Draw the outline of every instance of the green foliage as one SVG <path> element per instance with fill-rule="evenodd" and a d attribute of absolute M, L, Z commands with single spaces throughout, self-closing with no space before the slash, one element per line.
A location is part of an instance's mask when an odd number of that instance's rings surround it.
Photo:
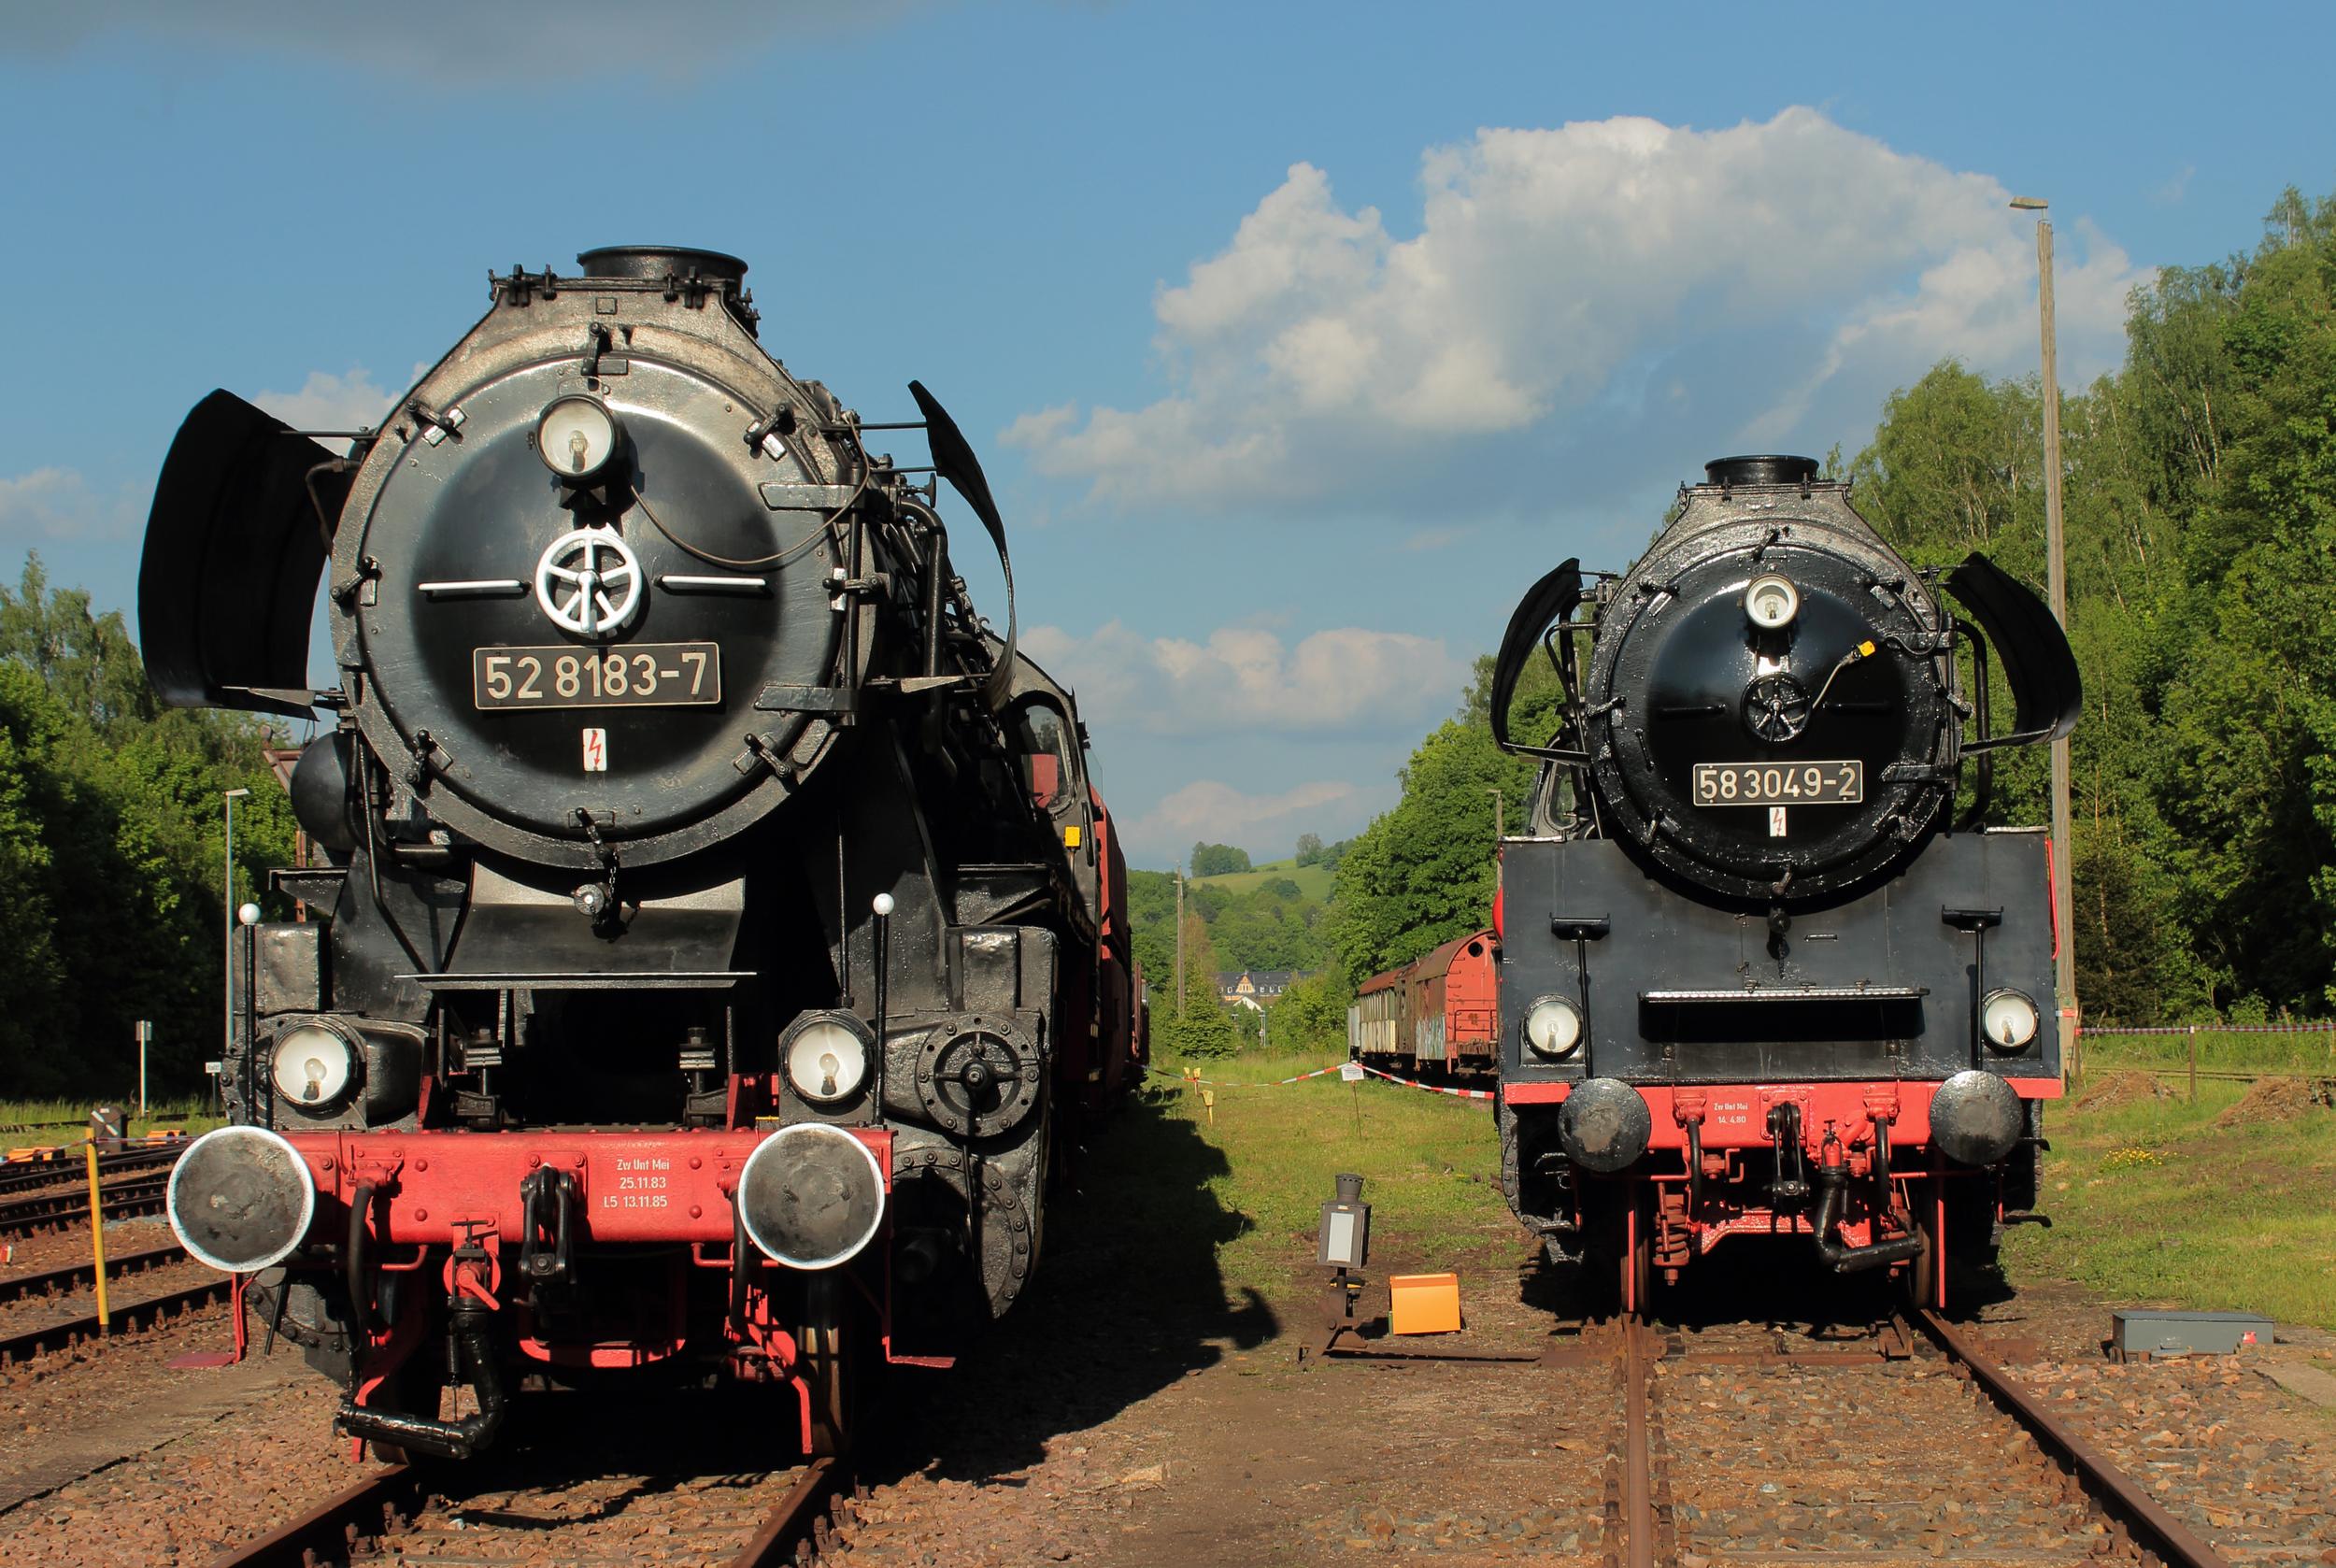
<path fill-rule="evenodd" d="M 1213 1058 L 1231 1054 L 1239 1045 L 1232 1011 L 1218 1002 L 1214 976 L 1220 965 L 1206 924 L 1188 908 L 1185 922 L 1185 975 L 1181 1007 L 1175 991 L 1174 956 L 1152 983 L 1151 1039 L 1155 1050 L 1171 1057 Z"/>
<path fill-rule="evenodd" d="M 1422 742 L 1401 775 L 1402 799 L 1360 834 L 1338 868 L 1329 934 L 1346 980 L 1352 985 L 1488 923 L 1494 887 L 1495 789 L 1513 827 L 1520 820 L 1534 777 L 1533 763 L 1498 749 L 1479 705 L 1442 725 Z"/>
<path fill-rule="evenodd" d="M 202 1088 L 201 1062 L 216 1054 L 222 1029 L 221 791 L 241 786 L 253 791 L 237 811 L 238 899 L 255 896 L 265 866 L 289 863 L 294 830 L 288 805 L 262 753 L 270 732 L 233 717 L 158 708 L 120 614 L 93 615 L 86 592 L 50 590 L 36 556 L 14 592 L 0 586 L 0 936 L 12 961 L 0 974 L 0 1094 L 121 1094 L 135 1088 L 134 1022 L 154 1020 L 159 1037 L 149 1061 L 156 1092 Z"/>
<path fill-rule="evenodd" d="M 2336 655 L 2323 631 L 2336 594 L 2336 204 L 2287 192 L 2272 216 L 2262 247 L 2224 265 L 2167 270 L 2131 300 L 2125 366 L 2064 404 L 2064 507 L 2071 634 L 2086 681 L 2086 714 L 2072 744 L 2078 990 L 2088 1017 L 2103 1022 L 2179 1016 L 2200 1007 L 2320 1010 L 2336 994 Z M 2034 383 L 1987 382 L 1949 361 L 1889 400 L 1873 443 L 1853 464 L 1860 506 L 1917 564 L 1946 565 L 1975 548 L 2031 581 L 2044 577 L 2040 397 Z M 2032 821 L 2045 818 L 2046 759 L 2039 748 L 2003 760 L 1996 780 L 2004 816 Z"/>
<path fill-rule="evenodd" d="M 1305 1051 L 1343 1051 L 1346 1044 L 1347 1010 L 1355 997 L 1342 969 L 1333 967 L 1294 982 L 1268 1006 L 1273 1044 L 1276 1049 Z"/>
<path fill-rule="evenodd" d="M 1202 842 L 1194 845 L 1189 862 L 1190 875 L 1196 878 L 1249 872 L 1252 868 L 1251 860 L 1246 851 L 1237 847 Z"/>

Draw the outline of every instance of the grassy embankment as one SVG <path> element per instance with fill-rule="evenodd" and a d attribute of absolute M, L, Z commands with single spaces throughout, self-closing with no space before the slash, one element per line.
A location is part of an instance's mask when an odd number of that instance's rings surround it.
<path fill-rule="evenodd" d="M 0 1133 L 0 1149 L 56 1145 L 78 1141 L 86 1131 L 88 1116 L 95 1101 L 0 1101 L 0 1127 L 31 1127 L 34 1131 Z M 180 1130 L 193 1135 L 222 1124 L 214 1101 L 190 1098 L 154 1103 L 147 1118 L 132 1118 L 127 1132 L 134 1136 L 159 1130 Z"/>
<path fill-rule="evenodd" d="M 2260 1311 L 2280 1319 L 2336 1328 L 2336 1114 L 2290 1083 L 2251 1093 L 2248 1083 L 2201 1075 L 2195 1105 L 2187 1099 L 2187 1040 L 2174 1035 L 2087 1041 L 2086 1086 L 2074 1101 L 2048 1108 L 2044 1205 L 2053 1227 L 2014 1230 L 2005 1253 L 2015 1280 L 2029 1273 L 2066 1276 L 2114 1303 Z M 2198 1035 L 2200 1073 L 2265 1071 L 2336 1076 L 2325 1035 L 2201 1034 Z"/>
<path fill-rule="evenodd" d="M 1333 872 L 1319 864 L 1299 867 L 1293 859 L 1255 865 L 1250 872 L 1190 878 L 1191 884 L 1212 886 L 1237 896 L 1250 893 L 1271 880 L 1285 879 L 1295 884 L 1304 897 L 1318 903 L 1328 903 L 1333 889 Z"/>
<path fill-rule="evenodd" d="M 2285 1119 L 2219 1119 L 2248 1092 L 2245 1083 L 2201 1077 L 2197 1105 L 2187 1104 L 2181 1075 L 2166 1078 L 2167 1098 L 2109 1076 L 2160 1054 L 2160 1041 L 2095 1042 L 2088 1052 L 2091 1096 L 2049 1110 L 2045 1205 L 2054 1226 L 2014 1228 L 2005 1257 L 2012 1278 L 2069 1277 L 2111 1302 L 2262 1311 L 2280 1319 L 2336 1328 L 2336 1111 L 2308 1107 Z M 1518 1234 L 1497 1189 L 1497 1150 L 1488 1106 L 1373 1081 L 1352 1088 L 1331 1076 L 1279 1088 L 1270 1082 L 1329 1062 L 1322 1059 L 1238 1058 L 1204 1065 L 1204 1076 L 1219 1080 L 1214 1126 L 1196 1093 L 1154 1088 L 1144 1114 L 1183 1122 L 1218 1156 L 1204 1182 L 1216 1208 L 1243 1220 L 1224 1228 L 1216 1257 L 1227 1289 L 1252 1288 L 1280 1304 L 1293 1303 L 1319 1286 L 1310 1261 L 1318 1210 L 1339 1171 L 1362 1173 L 1374 1209 L 1374 1255 L 1377 1269 L 1456 1268 L 1480 1278 L 1515 1268 Z M 2201 1073 L 2285 1065 L 2311 1072 L 2326 1064 L 2315 1037 L 2200 1036 Z"/>
<path fill-rule="evenodd" d="M 1217 1262 L 1228 1289 L 1253 1289 L 1283 1306 L 1319 1291 L 1322 1276 L 1312 1264 L 1321 1204 L 1333 1196 L 1333 1176 L 1349 1171 L 1365 1176 L 1364 1198 L 1373 1204 L 1373 1273 L 1421 1268 L 1507 1273 L 1515 1268 L 1518 1233 L 1498 1190 L 1498 1149 L 1489 1105 L 1371 1080 L 1349 1086 L 1332 1076 L 1281 1087 L 1272 1081 L 1334 1063 L 1342 1058 L 1318 1055 L 1305 1058 L 1245 1056 L 1201 1064 L 1204 1078 L 1217 1083 L 1214 1124 L 1196 1091 L 1154 1089 L 1144 1114 L 1184 1120 L 1224 1158 L 1206 1182 L 1217 1205 L 1247 1218 L 1218 1248 Z M 1175 1064 L 1158 1068 L 1155 1084 L 1175 1083 Z"/>

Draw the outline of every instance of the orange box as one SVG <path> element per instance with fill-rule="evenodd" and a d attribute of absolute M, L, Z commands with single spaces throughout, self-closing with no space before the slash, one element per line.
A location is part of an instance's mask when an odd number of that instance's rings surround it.
<path fill-rule="evenodd" d="M 1455 1272 L 1431 1275 L 1391 1276 L 1389 1281 L 1391 1300 L 1390 1331 L 1395 1335 L 1458 1332 L 1461 1326 L 1458 1277 Z"/>

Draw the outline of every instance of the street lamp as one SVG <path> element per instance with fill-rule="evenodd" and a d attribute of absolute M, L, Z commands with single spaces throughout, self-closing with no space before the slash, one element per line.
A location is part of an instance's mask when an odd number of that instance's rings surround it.
<path fill-rule="evenodd" d="M 2048 220 L 2039 216 L 2036 226 L 2039 286 L 2048 594 L 2053 614 L 2065 630 L 2067 622 L 2058 389 L 2053 288 L 2054 273 L 2052 228 Z M 2073 921 L 2071 851 L 2070 742 L 2064 734 L 2050 742 L 2051 835 L 2055 923 L 2058 937 L 2054 983 L 2058 998 L 2058 1035 L 2065 1073 L 2082 1078 L 2077 1033 L 2078 1010 L 2073 972 Z M 2042 213 L 2049 208 L 2044 198 L 2013 197 L 2013 209 Z"/>
<path fill-rule="evenodd" d="M 249 795 L 249 788 L 235 788 L 222 792 L 225 821 L 223 869 L 223 924 L 225 1048 L 232 1054 L 235 1030 L 235 1007 L 234 979 L 234 939 L 237 925 L 234 884 L 233 837 L 233 806 L 235 799 Z"/>

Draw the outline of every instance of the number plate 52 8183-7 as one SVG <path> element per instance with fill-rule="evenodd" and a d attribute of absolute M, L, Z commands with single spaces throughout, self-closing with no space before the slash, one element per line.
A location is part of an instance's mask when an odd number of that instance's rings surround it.
<path fill-rule="evenodd" d="M 1698 806 L 1759 806 L 1861 804 L 1863 797 L 1863 763 L 1855 759 L 1788 763 L 1697 763 L 1692 770 L 1693 800 Z"/>
<path fill-rule="evenodd" d="M 479 710 L 712 705 L 720 702 L 719 646 L 711 642 L 634 644 L 600 650 L 572 647 L 483 647 L 473 649 L 474 701 Z"/>

